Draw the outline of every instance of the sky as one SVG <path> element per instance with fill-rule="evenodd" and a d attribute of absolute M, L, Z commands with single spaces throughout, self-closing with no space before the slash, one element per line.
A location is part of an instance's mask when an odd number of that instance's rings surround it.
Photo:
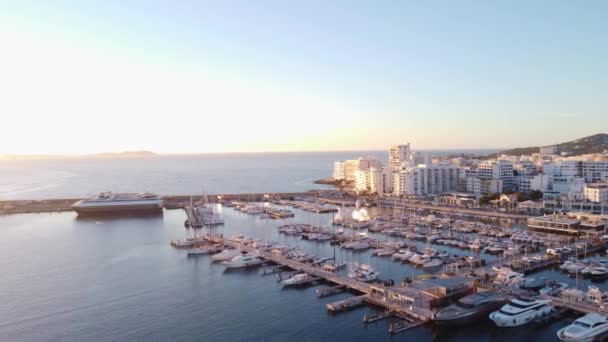
<path fill-rule="evenodd" d="M 144 149 L 161 153 L 347 150 L 377 150 L 408 141 L 417 149 L 476 149 L 548 145 L 608 131 L 608 1 L 534 1 L 248 1 L 112 1 L 10 1 L 0 0 L 0 154 L 80 154 Z"/>

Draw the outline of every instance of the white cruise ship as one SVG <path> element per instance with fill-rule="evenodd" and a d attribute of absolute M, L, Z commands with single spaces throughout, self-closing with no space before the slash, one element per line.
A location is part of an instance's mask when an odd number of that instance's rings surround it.
<path fill-rule="evenodd" d="M 104 214 L 127 213 L 157 213 L 162 211 L 163 207 L 163 199 L 155 194 L 147 193 L 118 193 L 104 192 L 87 199 L 82 200 L 77 202 L 72 205 L 72 209 L 80 215 L 93 215 Z"/>

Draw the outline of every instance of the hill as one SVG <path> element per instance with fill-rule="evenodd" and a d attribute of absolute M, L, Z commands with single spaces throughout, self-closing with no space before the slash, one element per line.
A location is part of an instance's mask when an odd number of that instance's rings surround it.
<path fill-rule="evenodd" d="M 566 153 L 570 156 L 575 156 L 593 153 L 601 153 L 608 150 L 608 134 L 602 133 L 566 142 L 549 146 L 556 146 L 559 153 Z M 516 156 L 523 155 L 527 155 L 540 152 L 540 147 L 527 147 L 525 148 L 516 148 L 503 151 L 498 153 L 498 155 L 502 154 Z M 490 156 L 496 156 L 496 154 Z"/>

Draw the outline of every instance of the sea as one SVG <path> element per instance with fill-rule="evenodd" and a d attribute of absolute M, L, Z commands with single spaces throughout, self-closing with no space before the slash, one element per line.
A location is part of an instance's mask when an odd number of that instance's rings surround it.
<path fill-rule="evenodd" d="M 395 335 L 388 334 L 389 319 L 366 325 L 362 321 L 363 316 L 376 310 L 366 306 L 339 314 L 328 314 L 325 304 L 353 295 L 348 293 L 322 298 L 316 297 L 315 288 L 282 289 L 274 275 L 262 275 L 259 269 L 227 271 L 219 264 L 212 263 L 208 256 L 188 257 L 186 253 L 169 245 L 170 239 L 181 239 L 194 232 L 184 227 L 185 214 L 183 210 L 164 210 L 161 216 L 80 219 L 74 212 L 0 215 L 0 294 L 0 341 L 398 341 L 510 341 L 519 340 L 556 341 L 556 331 L 576 318 L 566 317 L 540 326 L 505 329 L 497 328 L 488 319 L 464 328 L 445 330 L 427 324 Z M 219 156 L 205 157 L 205 163 L 188 157 L 131 160 L 29 161 L 11 169 L 12 176 L 26 180 L 32 176 L 32 182 L 8 190 L 3 176 L 4 196 L 11 198 L 35 198 L 80 196 L 102 190 L 127 191 L 154 191 L 160 193 L 193 193 L 188 186 L 205 188 L 207 192 L 276 191 L 298 191 L 311 188 L 310 180 L 327 177 L 336 156 L 346 158 L 359 155 L 337 154 L 326 156 L 323 162 L 305 153 L 292 156 L 264 156 L 265 162 L 248 154 L 238 161 Z M 323 258 L 334 255 L 334 248 L 327 243 L 316 242 L 279 234 L 276 227 L 289 221 L 329 226 L 332 214 L 315 214 L 292 208 L 296 217 L 286 220 L 270 220 L 218 206 L 217 210 L 225 220 L 225 226 L 198 230 L 196 234 L 209 233 L 228 235 L 241 234 L 296 247 Z M 384 279 L 400 280 L 422 274 L 421 270 L 371 255 L 371 251 L 355 252 L 335 248 L 336 261 L 372 264 Z M 556 271 L 548 270 L 534 275 L 567 282 L 585 289 L 589 281 L 571 279 Z M 437 249 L 464 256 L 473 253 L 438 245 Z M 233 175 L 225 179 L 222 169 Z"/>
<path fill-rule="evenodd" d="M 315 180 L 331 177 L 334 161 L 349 159 L 365 156 L 373 156 L 384 162 L 388 159 L 386 151 L 354 151 L 346 152 L 255 153 L 206 154 L 190 155 L 162 155 L 147 157 L 89 158 L 52 158 L 25 160 L 0 160 L 0 200 L 24 199 L 78 198 L 105 191 L 122 192 L 152 192 L 164 195 L 234 193 L 301 192 L 313 189 L 328 189 L 330 186 L 313 184 Z M 434 156 L 465 153 L 474 154 L 488 154 L 497 150 L 432 150 L 427 152 Z"/>

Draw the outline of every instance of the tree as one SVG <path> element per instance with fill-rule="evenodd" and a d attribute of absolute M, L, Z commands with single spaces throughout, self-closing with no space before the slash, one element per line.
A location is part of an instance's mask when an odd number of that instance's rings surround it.
<path fill-rule="evenodd" d="M 534 191 L 531 191 L 529 196 L 531 200 L 535 200 L 533 201 L 539 200 L 543 198 L 543 194 L 542 191 L 536 190 L 532 190 Z"/>

